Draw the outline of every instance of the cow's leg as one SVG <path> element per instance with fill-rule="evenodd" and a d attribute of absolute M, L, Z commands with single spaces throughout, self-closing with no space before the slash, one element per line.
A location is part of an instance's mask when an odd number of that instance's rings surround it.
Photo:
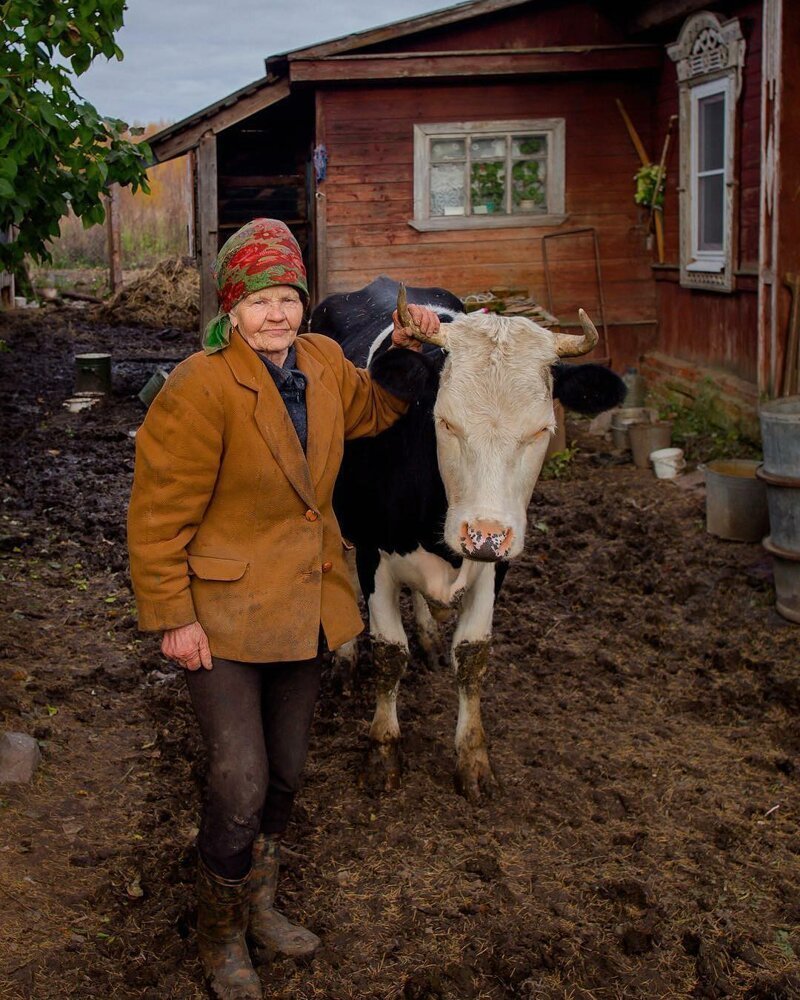
<path fill-rule="evenodd" d="M 429 669 L 436 671 L 445 665 L 445 653 L 438 625 L 424 596 L 415 590 L 412 595 L 414 614 L 417 627 L 417 635 Z"/>
<path fill-rule="evenodd" d="M 480 701 L 481 685 L 487 670 L 495 594 L 494 587 L 494 564 L 487 564 L 464 596 L 460 618 L 453 638 L 452 657 L 458 687 L 459 708 L 455 742 L 457 760 L 455 780 L 458 789 L 469 801 L 478 802 L 483 792 L 489 794 L 495 781 L 489 757 L 481 717 Z"/>
<path fill-rule="evenodd" d="M 387 560 L 382 557 L 375 573 L 374 588 L 368 599 L 372 653 L 376 682 L 376 706 L 369 734 L 370 748 L 367 779 L 371 785 L 390 791 L 399 784 L 401 770 L 400 731 L 397 715 L 397 697 L 400 681 L 406 668 L 409 656 L 408 643 L 402 622 L 399 603 L 400 585 L 390 570 Z"/>

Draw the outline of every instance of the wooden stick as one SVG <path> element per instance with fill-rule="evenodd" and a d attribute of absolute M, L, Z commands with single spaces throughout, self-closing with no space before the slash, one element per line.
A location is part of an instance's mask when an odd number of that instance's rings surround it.
<path fill-rule="evenodd" d="M 678 116 L 673 114 L 670 118 L 655 179 L 648 230 L 655 216 L 655 225 L 658 263 L 663 263 L 665 254 L 662 209 L 656 207 L 658 193 L 665 171 L 666 160 L 674 124 Z"/>
<path fill-rule="evenodd" d="M 629 135 L 643 166 L 648 166 L 651 162 L 646 152 L 639 136 L 621 101 L 616 98 L 616 103 L 627 129 Z"/>

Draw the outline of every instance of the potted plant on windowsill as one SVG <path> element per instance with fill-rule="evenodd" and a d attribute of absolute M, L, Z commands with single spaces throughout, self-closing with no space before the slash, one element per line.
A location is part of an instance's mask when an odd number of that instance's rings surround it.
<path fill-rule="evenodd" d="M 503 212 L 505 208 L 505 192 L 503 175 L 504 167 L 503 162 L 490 162 L 486 163 L 473 163 L 471 170 L 471 190 L 472 210 L 473 214 L 485 214 L 499 212 Z"/>
<path fill-rule="evenodd" d="M 534 212 L 539 211 L 545 206 L 545 193 L 539 175 L 539 169 L 540 165 L 538 161 L 521 161 L 514 164 L 512 168 L 514 206 L 522 212 Z"/>

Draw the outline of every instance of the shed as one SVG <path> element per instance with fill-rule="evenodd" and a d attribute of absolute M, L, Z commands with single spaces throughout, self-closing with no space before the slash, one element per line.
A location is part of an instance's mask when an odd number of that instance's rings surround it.
<path fill-rule="evenodd" d="M 581 306 L 607 324 L 606 351 L 617 371 L 633 363 L 689 392 L 704 373 L 751 416 L 759 396 L 779 394 L 792 386 L 797 371 L 785 362 L 799 323 L 795 299 L 800 262 L 798 232 L 800 25 L 785 0 L 739 0 L 706 6 L 692 0 L 611 3 L 607 0 L 472 0 L 457 6 L 267 58 L 263 78 L 155 135 L 149 142 L 159 162 L 191 151 L 195 166 L 195 223 L 204 320 L 217 309 L 208 267 L 220 244 L 239 226 L 258 214 L 283 219 L 297 235 L 305 254 L 315 302 L 332 292 L 358 288 L 382 272 L 416 285 L 441 285 L 462 296 L 498 285 L 525 288 L 569 327 Z M 666 196 L 657 241 L 650 210 L 633 202 L 639 153 L 658 164 L 671 120 L 675 123 L 665 162 Z"/>

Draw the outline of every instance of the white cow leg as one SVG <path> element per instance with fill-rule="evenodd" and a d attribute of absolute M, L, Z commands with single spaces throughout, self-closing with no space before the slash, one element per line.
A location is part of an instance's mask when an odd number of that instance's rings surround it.
<path fill-rule="evenodd" d="M 460 618 L 453 640 L 452 657 L 458 687 L 459 707 L 455 741 L 457 759 L 455 780 L 458 791 L 472 802 L 478 802 L 484 794 L 490 795 L 495 782 L 481 719 L 480 695 L 483 679 L 487 672 L 494 601 L 494 564 L 488 564 L 465 595 Z"/>
<path fill-rule="evenodd" d="M 422 648 L 428 668 L 433 671 L 438 671 L 445 665 L 446 657 L 443 643 L 437 622 L 432 614 L 427 601 L 419 592 L 413 591 L 412 599 L 418 639 Z"/>
<path fill-rule="evenodd" d="M 376 707 L 369 733 L 370 747 L 365 779 L 370 786 L 388 791 L 398 786 L 401 772 L 400 729 L 397 714 L 397 697 L 400 683 L 409 659 L 408 641 L 402 624 L 399 602 L 400 587 L 382 557 L 375 576 L 375 589 L 368 601 L 373 662 L 376 684 Z"/>

